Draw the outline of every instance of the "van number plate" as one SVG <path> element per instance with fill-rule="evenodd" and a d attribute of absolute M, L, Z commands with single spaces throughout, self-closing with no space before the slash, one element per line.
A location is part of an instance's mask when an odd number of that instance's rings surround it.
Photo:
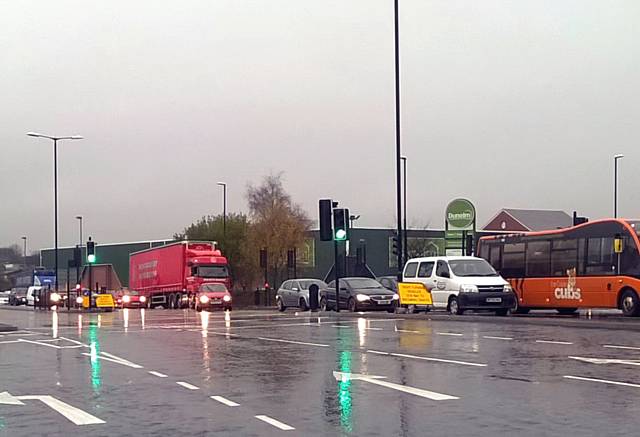
<path fill-rule="evenodd" d="M 500 303 L 502 302 L 502 298 L 496 297 L 492 298 L 487 298 L 486 301 L 488 303 Z"/>

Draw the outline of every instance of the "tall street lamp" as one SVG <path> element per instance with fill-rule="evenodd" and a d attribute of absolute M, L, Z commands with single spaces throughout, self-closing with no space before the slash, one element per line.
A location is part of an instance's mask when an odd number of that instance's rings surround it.
<path fill-rule="evenodd" d="M 81 247 L 83 242 L 83 217 L 80 215 L 79 215 L 75 217 L 78 221 L 79 219 L 79 247 Z"/>
<path fill-rule="evenodd" d="M 397 257 L 398 271 L 397 275 L 399 280 L 401 279 L 401 273 L 403 268 L 402 257 L 403 259 L 402 238 L 402 218 L 401 185 L 401 135 L 400 131 L 401 127 L 400 118 L 400 90 L 399 35 L 399 0 L 394 0 L 394 35 L 395 69 L 395 123 L 396 145 L 396 211 L 397 221 L 398 249 Z"/>
<path fill-rule="evenodd" d="M 23 262 L 25 269 L 27 265 L 26 256 L 27 258 L 27 238 L 26 236 L 22 236 L 21 239 L 22 239 L 24 244 L 23 255 Z"/>
<path fill-rule="evenodd" d="M 79 241 L 78 250 L 80 250 L 80 261 L 82 258 L 82 254 L 81 250 L 83 242 L 83 216 L 79 215 L 75 216 L 75 217 L 79 222 Z M 77 284 L 81 283 L 80 276 L 80 263 L 76 263 L 76 284 Z"/>
<path fill-rule="evenodd" d="M 400 156 L 403 163 L 403 222 L 404 220 L 403 227 L 403 246 L 404 252 L 403 252 L 405 263 L 408 259 L 408 248 L 407 225 L 407 156 Z"/>
<path fill-rule="evenodd" d="M 84 138 L 78 135 L 70 136 L 51 136 L 28 131 L 27 135 L 29 136 L 48 139 L 53 141 L 54 149 L 53 147 L 54 163 L 54 240 L 55 272 L 55 291 L 58 292 L 58 210 L 57 187 L 57 142 L 63 140 L 80 140 Z"/>
<path fill-rule="evenodd" d="M 615 155 L 614 156 L 614 218 L 617 218 L 618 214 L 618 160 L 624 157 L 624 155 L 622 154 L 617 154 Z"/>
<path fill-rule="evenodd" d="M 226 213 L 227 207 L 227 184 L 224 182 L 219 182 L 216 184 L 223 187 L 223 242 L 224 250 L 226 250 L 226 219 L 227 211 Z"/>

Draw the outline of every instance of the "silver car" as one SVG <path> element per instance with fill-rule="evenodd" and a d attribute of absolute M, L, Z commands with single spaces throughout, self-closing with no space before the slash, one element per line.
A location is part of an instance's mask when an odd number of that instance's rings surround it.
<path fill-rule="evenodd" d="M 309 296 L 309 288 L 313 285 L 317 285 L 318 289 L 318 292 L 326 287 L 326 283 L 317 279 L 291 279 L 282 283 L 276 294 L 276 303 L 280 311 L 285 311 L 287 307 L 297 307 L 304 311 L 308 310 L 310 307 Z"/>

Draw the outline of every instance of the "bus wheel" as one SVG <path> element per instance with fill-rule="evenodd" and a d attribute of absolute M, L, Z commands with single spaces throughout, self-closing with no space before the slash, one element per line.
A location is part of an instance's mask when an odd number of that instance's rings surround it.
<path fill-rule="evenodd" d="M 573 315 L 577 312 L 577 308 L 557 308 L 556 311 L 561 315 Z"/>
<path fill-rule="evenodd" d="M 640 303 L 637 293 L 629 288 L 622 293 L 620 301 L 620 306 L 623 312 L 623 316 L 637 316 L 640 312 Z"/>

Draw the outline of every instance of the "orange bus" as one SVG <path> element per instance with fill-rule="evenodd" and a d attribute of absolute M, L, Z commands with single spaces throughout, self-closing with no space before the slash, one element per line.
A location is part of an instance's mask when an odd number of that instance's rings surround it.
<path fill-rule="evenodd" d="M 516 313 L 527 313 L 532 309 L 555 309 L 562 314 L 573 314 L 580 308 L 620 308 L 625 316 L 640 316 L 640 220 L 603 219 L 563 229 L 516 234 L 508 234 L 484 237 L 479 240 L 478 255 L 485 259 L 506 279 L 510 282 L 517 298 Z"/>

